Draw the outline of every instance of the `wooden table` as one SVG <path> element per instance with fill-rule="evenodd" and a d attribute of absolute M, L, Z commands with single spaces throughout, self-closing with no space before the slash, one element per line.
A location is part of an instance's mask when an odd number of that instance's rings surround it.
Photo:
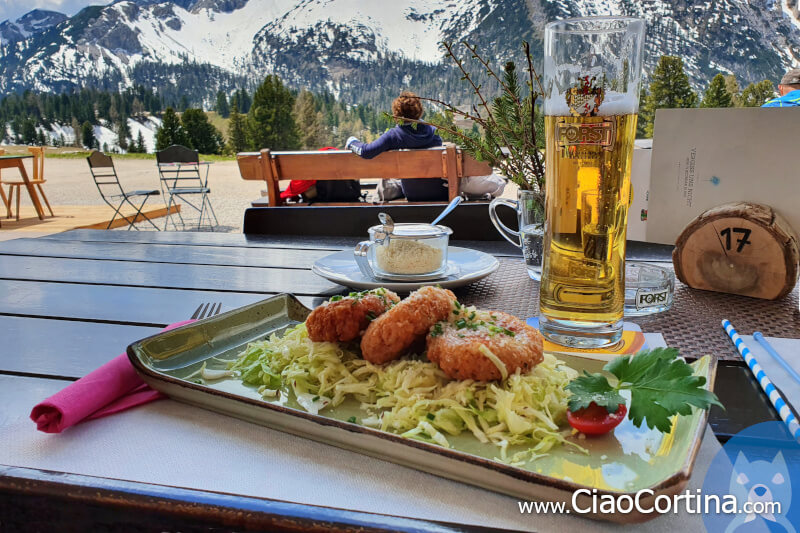
<path fill-rule="evenodd" d="M 20 173 L 40 221 L 44 219 L 45 214 L 37 193 L 29 178 L 23 163 L 23 159 L 32 159 L 33 155 L 0 155 L 0 170 L 3 169 L 17 168 Z"/>
<path fill-rule="evenodd" d="M 201 302 L 221 302 L 226 311 L 283 291 L 296 294 L 305 305 L 313 306 L 345 289 L 314 275 L 309 269 L 315 259 L 352 245 L 353 238 L 250 236 L 234 234 L 76 230 L 37 239 L 21 239 L 0 243 L 0 405 L 24 401 L 23 409 L 103 364 L 134 340 L 153 334 L 167 324 L 188 318 Z M 361 526 L 360 531 L 426 529 L 483 531 L 483 528 L 306 505 L 275 500 L 95 477 L 83 472 L 62 473 L 4 464 L 0 459 L 0 522 L 6 525 L 22 518 L 85 524 L 87 531 L 99 525 L 114 524 L 124 530 L 172 530 L 193 531 L 214 526 L 267 530 L 328 528 L 338 530 Z M 515 255 L 515 249 L 500 242 L 461 241 L 452 243 L 482 249 L 501 257 Z M 711 420 L 712 428 L 740 415 L 732 402 L 724 420 Z M 748 410 L 757 404 L 733 390 Z M 723 389 L 730 377 L 722 372 L 716 381 Z M 755 418 L 769 419 L 769 407 Z M 4 414 L 0 407 L 0 429 Z"/>

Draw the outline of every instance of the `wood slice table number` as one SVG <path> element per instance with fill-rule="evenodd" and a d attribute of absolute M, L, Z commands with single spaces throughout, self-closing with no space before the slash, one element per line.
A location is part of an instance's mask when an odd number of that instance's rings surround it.
<path fill-rule="evenodd" d="M 783 297 L 793 289 L 797 280 L 800 255 L 797 236 L 787 221 L 766 205 L 741 202 L 722 205 L 705 211 L 688 225 L 677 239 L 673 255 L 674 270 L 678 279 L 690 287 L 772 300 Z"/>

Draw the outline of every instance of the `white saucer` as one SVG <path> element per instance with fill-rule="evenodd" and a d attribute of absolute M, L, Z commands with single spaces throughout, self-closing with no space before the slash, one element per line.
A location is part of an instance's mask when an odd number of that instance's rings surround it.
<path fill-rule="evenodd" d="M 427 285 L 438 285 L 444 288 L 452 288 L 464 286 L 486 277 L 499 268 L 499 261 L 491 255 L 476 250 L 450 246 L 448 250 L 448 269 L 445 275 L 441 278 L 430 280 L 397 281 L 393 280 L 381 280 L 365 277 L 358 268 L 352 250 L 346 250 L 329 255 L 316 261 L 312 267 L 312 271 L 318 275 L 333 282 L 352 288 L 363 290 L 384 287 L 395 292 L 410 292 Z"/>

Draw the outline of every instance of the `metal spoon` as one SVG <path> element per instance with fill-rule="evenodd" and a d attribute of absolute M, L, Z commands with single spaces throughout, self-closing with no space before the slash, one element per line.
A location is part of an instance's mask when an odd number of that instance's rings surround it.
<path fill-rule="evenodd" d="M 378 216 L 379 220 L 383 226 L 383 232 L 387 234 L 393 233 L 394 226 L 394 222 L 390 215 L 382 212 Z"/>
<path fill-rule="evenodd" d="M 456 196 L 440 214 L 436 217 L 432 223 L 432 225 L 436 225 L 439 222 L 464 200 L 461 196 Z"/>

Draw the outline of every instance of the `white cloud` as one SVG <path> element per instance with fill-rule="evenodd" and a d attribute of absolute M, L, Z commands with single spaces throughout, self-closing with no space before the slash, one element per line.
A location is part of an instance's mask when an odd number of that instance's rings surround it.
<path fill-rule="evenodd" d="M 77 13 L 82 8 L 92 4 L 103 4 L 108 2 L 101 0 L 0 0 L 0 21 L 8 19 L 13 20 L 34 9 L 43 9 L 57 11 L 70 15 Z"/>

